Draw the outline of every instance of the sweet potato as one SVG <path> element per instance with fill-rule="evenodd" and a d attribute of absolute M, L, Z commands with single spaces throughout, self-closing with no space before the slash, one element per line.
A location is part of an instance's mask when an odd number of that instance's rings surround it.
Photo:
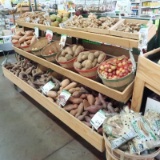
<path fill-rule="evenodd" d="M 70 80 L 68 79 L 64 79 L 60 84 L 61 87 L 63 88 L 67 86 L 68 84 L 69 86 Z"/>
<path fill-rule="evenodd" d="M 92 118 L 86 115 L 85 117 L 85 121 L 88 122 L 90 122 Z"/>
<path fill-rule="evenodd" d="M 79 104 L 84 101 L 82 100 L 84 99 L 79 98 L 70 97 L 69 100 L 71 102 L 74 104 Z"/>
<path fill-rule="evenodd" d="M 96 105 L 101 105 L 102 104 L 100 100 L 99 101 L 99 97 L 94 98 L 96 99 L 95 104 Z"/>
<path fill-rule="evenodd" d="M 49 91 L 47 94 L 48 97 L 55 98 L 57 97 L 57 93 L 54 91 Z"/>
<path fill-rule="evenodd" d="M 27 36 L 33 36 L 33 31 L 26 31 L 25 34 Z"/>
<path fill-rule="evenodd" d="M 73 82 L 71 83 L 65 87 L 64 86 L 64 90 L 70 90 L 71 88 L 75 88 L 77 85 L 77 83 L 75 82 Z"/>
<path fill-rule="evenodd" d="M 73 97 L 78 98 L 85 92 L 81 91 L 75 91 L 72 95 Z"/>
<path fill-rule="evenodd" d="M 77 117 L 81 122 L 83 120 L 88 113 L 88 111 L 85 111 L 82 113 L 83 114 Z"/>
<path fill-rule="evenodd" d="M 115 113 L 115 111 L 113 107 L 112 108 L 112 103 L 108 103 L 107 108 L 109 112 L 114 113 Z"/>
<path fill-rule="evenodd" d="M 65 105 L 67 106 L 63 107 L 66 111 L 70 111 L 76 109 L 77 109 L 78 105 L 76 104 L 68 104 L 70 105 Z"/>
<path fill-rule="evenodd" d="M 18 43 L 18 40 L 13 39 L 12 42 L 13 44 Z"/>
<path fill-rule="evenodd" d="M 99 105 L 92 105 L 84 109 L 85 110 L 90 112 L 91 113 L 95 113 L 99 110 L 103 108 L 103 106 Z"/>
<path fill-rule="evenodd" d="M 69 89 L 70 94 L 71 93 L 75 93 L 73 92 L 78 91 L 81 89 L 78 87 L 74 88 Z"/>
<path fill-rule="evenodd" d="M 31 44 L 34 44 L 32 43 L 36 42 L 36 36 L 33 36 L 31 40 Z"/>
<path fill-rule="evenodd" d="M 27 40 L 31 40 L 33 36 L 28 36 L 24 39 Z"/>
<path fill-rule="evenodd" d="M 75 117 L 77 117 L 81 115 L 83 111 L 84 108 L 83 103 L 83 102 L 79 104 L 77 113 L 76 113 Z"/>
<path fill-rule="evenodd" d="M 85 99 L 83 101 L 84 108 L 86 108 L 90 106 L 89 102 Z"/>
<path fill-rule="evenodd" d="M 72 110 L 71 109 L 70 114 L 74 116 L 77 114 L 78 110 L 78 107 L 77 109 Z"/>
<path fill-rule="evenodd" d="M 108 103 L 106 102 L 105 101 L 101 94 L 99 92 L 98 97 L 101 102 L 103 106 L 103 108 L 107 108 Z"/>
<path fill-rule="evenodd" d="M 24 36 L 19 39 L 19 43 L 23 43 L 25 40 L 26 36 Z"/>
<path fill-rule="evenodd" d="M 91 127 L 91 124 L 89 122 L 83 121 L 81 121 L 89 127 Z"/>
<path fill-rule="evenodd" d="M 51 97 L 47 97 L 48 100 L 52 102 L 54 102 L 54 101 Z"/>
<path fill-rule="evenodd" d="M 22 36 L 14 35 L 13 34 L 12 39 L 19 40 L 21 37 Z"/>
<path fill-rule="evenodd" d="M 83 99 L 87 97 L 87 94 L 83 94 L 79 97 Z"/>
<path fill-rule="evenodd" d="M 95 99 L 93 95 L 89 94 L 88 96 L 87 94 L 87 99 L 90 105 L 93 105 L 95 101 Z"/>

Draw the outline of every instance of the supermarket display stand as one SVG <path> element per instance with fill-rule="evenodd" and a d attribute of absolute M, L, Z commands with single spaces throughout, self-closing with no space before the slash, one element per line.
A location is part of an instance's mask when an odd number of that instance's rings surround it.
<path fill-rule="evenodd" d="M 42 105 L 45 108 L 58 118 L 67 125 L 73 130 L 101 152 L 105 150 L 104 140 L 102 136 L 87 126 L 60 107 L 55 103 L 51 102 L 44 96 L 39 92 L 33 88 L 9 71 L 7 69 L 3 68 L 3 72 L 6 77 L 7 78 L 29 95 L 32 95 L 32 98 Z M 30 53 L 24 51 L 18 48 L 14 47 L 15 52 L 35 62 L 53 70 L 58 73 L 90 88 L 120 102 L 125 103 L 129 100 L 132 94 L 133 88 L 133 82 L 127 86 L 123 92 L 118 91 L 110 88 L 100 83 L 82 76 L 72 71 L 66 69 L 54 63 L 45 60 Z M 138 40 L 131 39 L 127 38 L 117 37 L 108 35 L 104 35 L 86 32 L 75 30 L 70 29 L 66 29 L 58 27 L 45 26 L 40 24 L 34 24 L 17 21 L 16 23 L 20 26 L 35 29 L 33 28 L 38 26 L 39 30 L 45 31 L 48 29 L 52 30 L 55 33 L 61 34 L 65 34 L 71 37 L 90 40 L 91 41 L 95 41 L 120 46 L 126 48 L 138 48 Z M 150 37 L 149 40 L 153 37 L 155 33 L 152 32 Z"/>
<path fill-rule="evenodd" d="M 138 66 L 135 80 L 134 84 L 134 88 L 133 92 L 131 108 L 136 111 L 138 112 L 141 110 L 141 106 L 143 98 L 144 91 L 145 87 L 157 94 L 160 95 L 160 87 L 159 83 L 160 75 L 160 66 L 154 62 L 148 59 L 148 57 L 153 55 L 158 52 L 159 54 L 160 52 L 160 48 L 158 48 L 156 49 L 151 51 L 147 53 L 143 56 L 139 56 L 138 62 Z"/>

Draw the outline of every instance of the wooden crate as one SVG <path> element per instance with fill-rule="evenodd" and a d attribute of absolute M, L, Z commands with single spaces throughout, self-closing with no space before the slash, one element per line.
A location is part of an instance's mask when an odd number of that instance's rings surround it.
<path fill-rule="evenodd" d="M 79 82 L 79 83 L 84 85 L 94 90 L 107 96 L 120 102 L 126 103 L 128 101 L 132 94 L 133 90 L 133 82 L 128 85 L 122 92 L 112 89 L 100 83 L 82 76 L 77 73 L 74 72 L 70 70 L 63 68 L 60 66 L 56 64 L 52 63 L 34 55 L 24 51 L 15 47 L 14 48 L 15 52 L 16 52 L 25 57 L 46 67 L 51 69 L 62 75 L 63 75 L 73 80 L 74 81 Z"/>
<path fill-rule="evenodd" d="M 160 48 L 153 50 L 147 53 L 143 56 L 139 56 L 138 62 L 138 66 L 135 81 L 133 94 L 131 108 L 134 110 L 139 112 L 141 107 L 142 99 L 145 86 L 146 87 L 159 95 L 160 95 L 160 87 L 159 83 L 160 77 L 160 65 L 159 65 L 152 61 L 148 59 L 151 56 L 153 56 L 157 54 L 160 54 Z"/>
<path fill-rule="evenodd" d="M 121 26 L 124 22 L 125 25 L 126 23 L 145 24 L 148 26 L 148 37 L 150 40 L 149 36 L 150 38 L 153 33 L 155 36 L 156 32 L 155 28 L 151 27 L 154 26 L 149 21 L 143 20 L 126 19 L 121 20 L 123 21 L 119 21 L 121 22 L 115 25 L 115 26 L 110 29 L 110 35 L 118 36 L 119 37 L 124 37 L 126 38 L 137 39 L 138 41 L 139 37 L 139 33 L 130 33 L 121 31 L 117 31 L 117 28 Z"/>
<path fill-rule="evenodd" d="M 76 118 L 62 108 L 60 108 L 57 104 L 52 102 L 49 100 L 42 94 L 29 85 L 24 81 L 19 78 L 12 73 L 10 71 L 3 67 L 2 69 L 3 69 L 4 76 L 7 78 L 21 89 L 30 96 L 31 95 L 32 95 L 31 97 L 40 104 L 46 109 L 59 119 L 68 126 L 74 131 L 82 137 L 98 150 L 101 152 L 103 152 L 105 148 L 104 145 L 104 141 L 103 136 L 94 131 L 86 125 L 84 124 Z"/>

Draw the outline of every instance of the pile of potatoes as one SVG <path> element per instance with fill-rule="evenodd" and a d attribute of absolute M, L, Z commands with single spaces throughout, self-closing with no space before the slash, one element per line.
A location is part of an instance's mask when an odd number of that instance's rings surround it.
<path fill-rule="evenodd" d="M 86 70 L 99 66 L 99 64 L 105 60 L 106 55 L 105 53 L 101 51 L 97 51 L 91 50 L 92 51 L 81 52 L 78 56 L 75 62 L 74 63 L 74 68 L 77 69 L 82 70 Z"/>
<path fill-rule="evenodd" d="M 29 13 L 23 13 L 28 15 L 24 17 L 23 15 L 21 16 L 25 18 L 25 21 L 31 23 L 35 23 L 47 25 L 50 25 L 51 21 L 49 15 L 45 15 L 47 14 L 44 12 L 33 12 Z"/>
<path fill-rule="evenodd" d="M 80 45 L 75 45 L 77 44 L 74 45 L 65 47 L 62 51 L 58 56 L 57 61 L 61 63 L 61 62 L 65 62 L 69 61 L 74 58 L 78 56 L 80 52 L 83 52 L 84 51 L 84 47 Z"/>
<path fill-rule="evenodd" d="M 89 15 L 88 18 L 84 18 L 80 15 L 81 16 L 77 16 L 75 15 L 72 20 L 66 22 L 66 26 L 69 27 L 87 28 L 95 28 L 104 29 L 108 29 L 118 22 L 118 19 L 107 17 L 96 18 L 98 17 L 92 13 L 92 14 Z"/>
<path fill-rule="evenodd" d="M 36 38 L 33 31 L 31 30 L 29 31 L 22 32 L 20 31 L 21 32 L 16 32 L 16 34 L 12 36 L 12 41 L 13 45 L 17 43 L 19 43 L 21 48 L 29 46 L 35 42 L 36 40 Z"/>
<path fill-rule="evenodd" d="M 137 23 L 123 23 L 115 30 L 120 31 L 132 33 L 138 33 L 140 29 L 141 24 Z"/>
<path fill-rule="evenodd" d="M 75 82 L 60 75 L 55 72 L 48 72 L 48 69 L 38 65 L 33 62 L 23 58 L 21 60 L 14 64 L 9 64 L 5 65 L 6 69 L 10 70 L 15 75 L 23 80 L 31 86 L 37 90 L 42 93 L 41 87 L 42 87 L 49 81 L 53 81 L 51 82 L 55 83 L 55 88 L 54 88 L 47 93 L 46 94 L 46 98 L 50 101 L 58 104 L 58 98 L 62 91 L 63 90 L 65 90 L 71 93 L 71 96 L 64 107 L 62 108 L 65 110 L 88 126 L 91 127 L 90 119 L 101 109 L 102 110 L 107 114 L 111 114 L 120 112 L 120 108 L 121 108 L 119 103 L 110 99 L 105 96 L 102 95 Z M 100 127 L 97 132 L 101 134 L 103 133 L 102 131 L 102 127 Z"/>

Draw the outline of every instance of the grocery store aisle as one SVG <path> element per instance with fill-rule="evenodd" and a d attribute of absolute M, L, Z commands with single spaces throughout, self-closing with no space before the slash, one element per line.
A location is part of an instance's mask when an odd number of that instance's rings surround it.
<path fill-rule="evenodd" d="M 15 89 L 13 84 L 2 75 L 2 71 L 0 68 L 0 75 L 1 73 L 0 82 L 0 160 L 83 160 L 105 160 L 104 156 L 95 149 L 84 140 L 71 130 L 65 125 L 52 115 L 36 102 L 23 92 L 18 89 L 18 91 Z M 11 61 L 15 61 L 14 54 L 9 56 Z M 0 57 L 0 64 L 3 60 L 3 57 Z"/>

